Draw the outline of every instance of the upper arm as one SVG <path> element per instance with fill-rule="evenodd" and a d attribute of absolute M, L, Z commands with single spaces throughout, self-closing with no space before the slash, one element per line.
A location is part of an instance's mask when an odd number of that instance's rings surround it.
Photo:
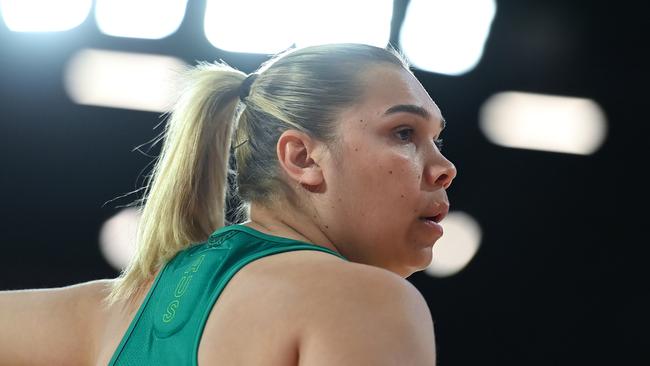
<path fill-rule="evenodd" d="M 60 288 L 0 292 L 0 364 L 23 365 L 77 365 L 88 364 L 95 350 L 93 333 L 97 318 L 101 312 L 101 299 L 106 293 L 109 281 L 104 280 L 91 282 Z"/>
<path fill-rule="evenodd" d="M 435 342 L 433 326 L 430 312 L 425 300 L 416 288 L 407 281 L 382 269 L 364 269 L 352 277 L 348 276 L 345 283 L 339 281 L 331 286 L 320 286 L 320 292 L 314 295 L 312 318 L 300 342 L 299 354 L 300 366 L 351 365 L 414 365 L 431 366 L 435 365 Z"/>

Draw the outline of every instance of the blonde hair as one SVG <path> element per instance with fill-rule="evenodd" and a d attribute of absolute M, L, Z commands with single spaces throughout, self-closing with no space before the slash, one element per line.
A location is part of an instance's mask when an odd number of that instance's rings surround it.
<path fill-rule="evenodd" d="M 145 184 L 143 198 L 136 201 L 142 214 L 136 241 L 136 253 L 130 263 L 116 280 L 107 299 L 109 304 L 133 298 L 151 278 L 154 273 L 179 252 L 195 244 L 203 242 L 216 230 L 224 226 L 231 146 L 235 151 L 237 193 L 244 203 L 257 202 L 265 204 L 278 197 L 292 199 L 291 190 L 280 177 L 275 147 L 279 136 L 288 129 L 296 129 L 327 143 L 335 142 L 335 121 L 342 110 L 359 102 L 364 90 L 360 76 L 370 65 L 390 64 L 410 71 L 405 57 L 392 47 L 382 48 L 360 44 L 328 44 L 284 51 L 262 64 L 256 72 L 249 94 L 243 101 L 239 100 L 240 88 L 247 75 L 223 63 L 200 63 L 185 73 L 186 84 L 167 121 L 166 127 L 156 141 L 164 140 L 160 154 Z"/>

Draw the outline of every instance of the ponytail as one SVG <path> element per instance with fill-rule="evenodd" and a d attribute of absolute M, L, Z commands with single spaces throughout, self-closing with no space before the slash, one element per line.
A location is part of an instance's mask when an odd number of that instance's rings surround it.
<path fill-rule="evenodd" d="M 144 196 L 140 201 L 141 218 L 136 239 L 136 253 L 127 267 L 115 281 L 111 292 L 107 298 L 108 304 L 131 298 L 142 290 L 148 279 L 178 252 L 196 243 L 204 241 L 217 229 L 224 226 L 225 207 L 231 138 L 238 112 L 237 108 L 240 87 L 246 75 L 224 64 L 199 63 L 196 67 L 188 70 L 184 79 L 187 84 L 168 118 L 166 127 L 156 141 L 164 140 L 160 155 L 146 183 Z"/>

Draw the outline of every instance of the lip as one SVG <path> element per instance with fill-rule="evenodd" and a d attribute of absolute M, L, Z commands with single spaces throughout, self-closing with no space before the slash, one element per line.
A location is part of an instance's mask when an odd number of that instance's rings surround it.
<path fill-rule="evenodd" d="M 431 221 L 438 224 L 448 215 L 449 210 L 449 206 L 447 203 L 437 202 L 433 207 L 425 211 L 424 214 L 420 215 L 419 219 L 426 221 Z"/>
<path fill-rule="evenodd" d="M 424 211 L 424 213 L 418 219 L 427 226 L 427 227 L 436 231 L 439 236 L 442 236 L 444 231 L 442 225 L 441 227 L 440 222 L 448 215 L 449 207 L 448 203 L 442 202 L 435 202 L 431 207 Z"/>
<path fill-rule="evenodd" d="M 442 236 L 444 233 L 443 227 L 438 223 L 432 220 L 424 218 L 420 218 L 421 223 L 422 222 L 428 227 L 432 229 L 437 232 L 439 236 Z"/>

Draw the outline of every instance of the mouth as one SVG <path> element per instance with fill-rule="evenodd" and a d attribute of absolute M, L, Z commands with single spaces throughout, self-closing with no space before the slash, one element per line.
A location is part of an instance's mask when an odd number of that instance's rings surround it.
<path fill-rule="evenodd" d="M 419 217 L 420 220 L 427 222 L 432 222 L 437 224 L 441 222 L 447 215 L 449 210 L 449 206 L 446 204 L 441 204 L 440 206 L 439 204 L 437 209 L 426 213 L 426 215 L 424 216 Z"/>
<path fill-rule="evenodd" d="M 436 223 L 440 223 L 442 220 L 446 215 L 446 214 L 441 213 L 433 216 L 428 216 L 418 218 L 423 221 L 428 221 Z"/>

